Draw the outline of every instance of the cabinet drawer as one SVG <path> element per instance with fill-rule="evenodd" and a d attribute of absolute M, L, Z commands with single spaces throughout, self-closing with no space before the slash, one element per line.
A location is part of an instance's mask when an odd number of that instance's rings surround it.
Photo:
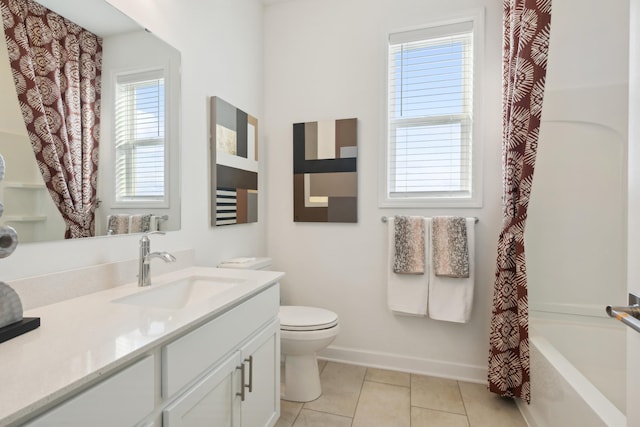
<path fill-rule="evenodd" d="M 162 394 L 164 398 L 168 398 L 195 379 L 203 372 L 226 354 L 236 348 L 257 329 L 278 315 L 279 303 L 279 286 L 276 284 L 245 302 L 164 347 L 162 353 L 163 362 L 162 367 Z"/>
<path fill-rule="evenodd" d="M 111 427 L 116 426 L 130 426 L 137 423 L 154 410 L 154 360 L 152 355 L 144 359 L 105 380 L 84 392 L 74 397 L 26 425 L 30 427 L 48 427 L 57 426 L 74 427 L 97 426 Z"/>

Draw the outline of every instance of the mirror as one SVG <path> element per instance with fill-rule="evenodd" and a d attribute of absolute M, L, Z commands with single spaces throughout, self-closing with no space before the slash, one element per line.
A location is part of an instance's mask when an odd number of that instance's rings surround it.
<path fill-rule="evenodd" d="M 141 218 L 145 224 L 150 218 L 152 230 L 172 231 L 180 229 L 180 141 L 180 52 L 147 31 L 121 12 L 103 0 L 87 0 L 72 2 L 65 0 L 39 0 L 40 4 L 103 38 L 99 162 L 97 189 L 99 204 L 96 210 L 95 235 L 102 236 L 129 232 L 127 227 L 113 227 L 125 223 L 139 225 Z M 46 188 L 36 163 L 17 100 L 5 41 L 3 36 L 0 40 L 0 151 L 6 161 L 6 176 L 0 187 L 0 201 L 4 206 L 4 214 L 0 219 L 0 226 L 9 225 L 17 229 L 21 244 L 65 239 L 65 225 Z M 164 88 L 160 91 L 165 101 L 163 110 L 165 146 L 159 155 L 164 157 L 164 165 L 156 179 L 165 197 L 132 196 L 116 191 L 117 177 L 122 176 L 122 168 L 116 171 L 116 165 L 124 163 L 115 150 L 115 116 L 116 90 L 133 75 L 144 76 L 150 73 L 159 74 L 164 77 Z"/>

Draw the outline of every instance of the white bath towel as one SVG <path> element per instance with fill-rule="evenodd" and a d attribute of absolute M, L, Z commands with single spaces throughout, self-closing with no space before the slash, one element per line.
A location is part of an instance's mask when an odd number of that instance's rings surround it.
<path fill-rule="evenodd" d="M 428 263 L 425 263 L 425 274 L 421 275 L 417 275 L 397 274 L 393 272 L 394 254 L 395 247 L 394 240 L 394 222 L 393 218 L 389 218 L 388 223 L 388 245 L 387 270 L 388 274 L 387 287 L 387 297 L 389 309 L 398 314 L 418 316 L 426 316 L 427 312 L 429 281 L 429 270 Z M 425 224 L 425 258 L 430 260 L 429 249 L 431 222 L 430 218 L 424 218 Z"/>
<path fill-rule="evenodd" d="M 455 278 L 435 275 L 434 269 L 430 265 L 429 272 L 429 294 L 428 309 L 429 317 L 436 320 L 464 323 L 468 322 L 471 314 L 473 299 L 474 284 L 475 252 L 475 218 L 467 218 L 466 220 L 469 266 L 469 278 Z"/>
<path fill-rule="evenodd" d="M 162 216 L 152 215 L 150 219 L 149 228 L 150 231 L 160 231 L 160 224 L 162 220 Z"/>

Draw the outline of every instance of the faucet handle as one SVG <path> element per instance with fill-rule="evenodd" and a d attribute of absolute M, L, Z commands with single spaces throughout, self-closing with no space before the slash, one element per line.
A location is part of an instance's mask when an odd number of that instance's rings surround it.
<path fill-rule="evenodd" d="M 140 240 L 140 242 L 150 241 L 148 236 L 155 234 L 165 235 L 166 233 L 163 231 L 152 231 L 144 233 Z"/>

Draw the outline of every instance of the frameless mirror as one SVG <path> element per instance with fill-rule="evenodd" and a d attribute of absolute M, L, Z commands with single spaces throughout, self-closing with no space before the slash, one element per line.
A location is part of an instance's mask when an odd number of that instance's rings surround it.
<path fill-rule="evenodd" d="M 152 229 L 172 231 L 180 229 L 180 173 L 179 166 L 180 144 L 179 140 L 180 112 L 180 53 L 103 0 L 39 0 L 43 6 L 101 37 L 103 41 L 102 59 L 100 131 L 97 192 L 99 204 L 96 210 L 95 236 L 115 235 Z M 17 230 L 21 243 L 49 241 L 65 239 L 65 224 L 48 191 L 36 162 L 17 99 L 5 40 L 2 36 L 0 43 L 0 150 L 6 161 L 6 176 L 0 187 L 0 201 L 4 206 L 4 214 L 0 219 L 0 226 L 9 225 Z M 136 128 L 129 129 L 137 143 L 121 144 L 121 122 L 119 118 L 122 114 L 151 119 L 159 130 L 152 139 Z M 149 82 L 153 82 L 156 104 L 161 106 L 152 111 L 137 101 L 149 92 Z M 134 105 L 128 110 L 121 108 L 126 104 Z M 147 168 L 150 158 L 153 162 L 153 168 Z"/>

